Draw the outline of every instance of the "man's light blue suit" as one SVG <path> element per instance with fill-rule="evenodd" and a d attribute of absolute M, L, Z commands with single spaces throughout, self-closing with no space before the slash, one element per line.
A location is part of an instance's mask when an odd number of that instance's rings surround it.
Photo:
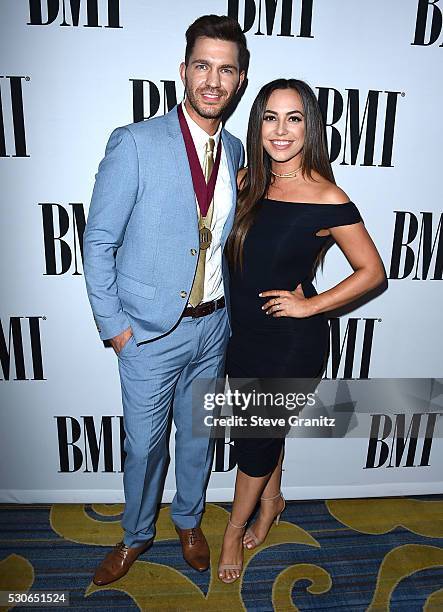
<path fill-rule="evenodd" d="M 172 519 L 182 529 L 198 527 L 203 509 L 206 484 L 211 469 L 213 445 L 210 438 L 192 438 L 192 381 L 196 378 L 212 379 L 222 376 L 226 344 L 229 336 L 229 296 L 227 264 L 223 256 L 223 278 L 227 307 L 201 318 L 181 317 L 190 293 L 196 269 L 199 245 L 196 201 L 187 157 L 176 108 L 164 116 L 116 129 L 111 135 L 97 174 L 84 237 L 84 270 L 88 295 L 101 339 L 110 339 L 131 326 L 133 335 L 118 355 L 126 436 L 124 485 L 126 502 L 122 523 L 125 532 L 124 541 L 127 546 L 139 546 L 155 534 L 154 520 L 167 458 L 167 433 L 168 415 L 171 404 L 177 432 L 175 441 L 176 493 L 171 508 Z M 243 148 L 240 141 L 223 129 L 221 135 L 227 158 L 233 193 L 232 206 L 224 226 L 221 241 L 223 249 L 233 223 L 236 198 L 236 173 L 243 163 Z"/>

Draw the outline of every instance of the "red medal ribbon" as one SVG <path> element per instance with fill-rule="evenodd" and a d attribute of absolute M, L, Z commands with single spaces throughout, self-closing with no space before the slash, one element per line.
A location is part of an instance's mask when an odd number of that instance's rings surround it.
<path fill-rule="evenodd" d="M 214 192 L 220 163 L 222 146 L 221 137 L 218 144 L 216 156 L 211 174 L 207 184 L 205 179 L 190 130 L 180 104 L 177 109 L 180 126 L 186 149 L 191 172 L 194 190 L 196 195 L 200 211 L 202 217 L 206 217 Z"/>

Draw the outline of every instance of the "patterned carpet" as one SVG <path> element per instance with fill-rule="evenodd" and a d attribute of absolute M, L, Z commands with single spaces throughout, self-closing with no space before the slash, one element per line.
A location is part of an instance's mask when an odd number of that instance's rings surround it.
<path fill-rule="evenodd" d="M 212 570 L 202 574 L 193 571 L 182 559 L 180 546 L 166 507 L 160 509 L 155 545 L 137 561 L 127 576 L 109 587 L 96 587 L 91 580 L 95 568 L 109 548 L 122 538 L 119 520 L 123 505 L 0 505 L 1 550 L 0 555 L 0 590 L 66 590 L 70 592 L 70 609 L 98 611 L 117 610 L 123 612 L 131 610 L 208 611 L 321 611 L 443 611 L 443 495 L 421 497 L 289 502 L 279 527 L 273 527 L 265 543 L 245 556 L 245 570 L 241 581 L 226 586 L 217 579 L 216 569 L 221 540 L 229 510 L 228 504 L 207 504 L 203 525 L 211 550 Z M 55 610 L 39 606 L 38 610 Z M 18 605 L 15 610 L 28 610 Z"/>

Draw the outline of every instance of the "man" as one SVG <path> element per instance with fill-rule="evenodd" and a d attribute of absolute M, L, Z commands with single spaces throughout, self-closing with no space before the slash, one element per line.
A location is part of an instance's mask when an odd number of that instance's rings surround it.
<path fill-rule="evenodd" d="M 171 515 L 181 542 L 185 560 L 196 570 L 203 571 L 209 567 L 209 548 L 200 527 L 207 482 L 211 469 L 213 445 L 209 437 L 192 437 L 192 382 L 198 379 L 214 379 L 222 375 L 225 349 L 229 333 L 227 281 L 223 249 L 233 222 L 236 198 L 236 173 L 243 163 L 242 143 L 221 127 L 221 116 L 245 80 L 249 57 L 245 37 L 236 21 L 226 16 L 207 15 L 198 19 L 187 29 L 185 62 L 179 68 L 185 91 L 185 102 L 162 117 L 118 128 L 112 133 L 97 175 L 84 238 L 84 269 L 88 294 L 101 339 L 109 340 L 118 357 L 124 415 L 126 460 L 124 473 L 125 509 L 122 521 L 124 539 L 108 554 L 95 573 L 94 582 L 99 585 L 108 584 L 124 576 L 132 564 L 152 543 L 155 531 L 154 521 L 168 452 L 167 437 L 168 416 L 171 405 L 176 428 L 175 449 L 176 494 L 171 506 Z"/>

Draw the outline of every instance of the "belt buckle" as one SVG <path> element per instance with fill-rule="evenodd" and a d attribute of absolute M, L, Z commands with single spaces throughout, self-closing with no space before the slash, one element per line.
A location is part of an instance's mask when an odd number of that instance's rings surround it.
<path fill-rule="evenodd" d="M 217 311 L 218 307 L 218 303 L 217 305 L 218 300 L 216 298 L 213 303 L 214 303 L 214 312 Z"/>

